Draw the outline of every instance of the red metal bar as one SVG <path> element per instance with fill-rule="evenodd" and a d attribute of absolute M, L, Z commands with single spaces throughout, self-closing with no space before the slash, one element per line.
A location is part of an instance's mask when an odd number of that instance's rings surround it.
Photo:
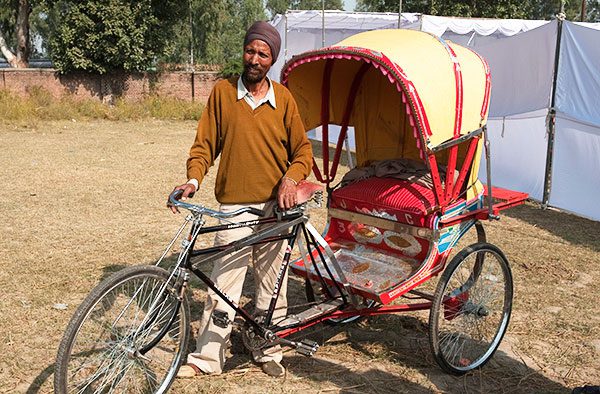
<path fill-rule="evenodd" d="M 497 215 L 500 211 L 523 204 L 528 197 L 528 194 L 526 193 L 499 188 L 492 188 L 492 197 L 501 201 L 492 205 L 492 214 Z M 440 221 L 439 226 L 440 229 L 446 227 L 452 226 L 468 220 L 487 220 L 489 217 L 489 211 L 487 207 L 445 220 Z M 487 197 L 488 192 L 486 187 L 484 193 Z"/>
<path fill-rule="evenodd" d="M 455 76 L 456 92 L 455 125 L 454 136 L 457 137 L 460 135 L 460 131 L 462 127 L 463 98 L 463 85 L 462 74 L 459 62 L 455 52 L 448 44 L 447 48 L 450 53 L 453 64 Z"/>
<path fill-rule="evenodd" d="M 313 163 L 313 172 L 315 175 L 315 176 L 319 182 L 324 183 L 326 182 L 323 176 L 322 175 L 317 163 L 316 162 L 315 158 L 313 157 L 312 161 Z"/>
<path fill-rule="evenodd" d="M 486 208 L 473 211 L 469 212 L 469 213 L 453 217 L 450 219 L 443 220 L 439 222 L 439 230 L 446 227 L 450 227 L 462 223 L 469 220 L 487 220 L 489 217 L 489 211 L 487 207 Z M 492 213 L 497 216 L 498 210 Z"/>
<path fill-rule="evenodd" d="M 330 314 L 319 317 L 297 327 L 291 328 L 277 332 L 276 333 L 277 336 L 282 338 L 290 335 L 329 319 L 341 319 L 359 316 L 371 316 L 394 313 L 414 311 L 427 310 L 431 308 L 432 302 L 428 301 L 423 303 L 407 304 L 383 306 L 372 308 L 367 308 L 359 310 L 341 311 L 336 311 Z"/>
<path fill-rule="evenodd" d="M 350 118 L 358 89 L 366 72 L 370 67 L 369 63 L 364 63 L 355 76 L 349 92 L 348 98 L 341 126 L 342 126 L 338 139 L 335 152 L 330 175 L 329 178 L 332 182 L 335 178 L 339 163 L 343 142 L 346 136 Z"/>
<path fill-rule="evenodd" d="M 445 206 L 446 201 L 443 189 L 436 159 L 434 153 L 428 154 L 428 159 L 431 172 L 434 189 L 436 200 L 437 206 Z"/>
<path fill-rule="evenodd" d="M 452 192 L 451 200 L 455 200 L 459 196 L 461 188 L 463 187 L 468 172 L 472 166 L 474 156 L 480 137 L 476 136 L 471 139 L 466 156 L 464 160 L 456 183 Z"/>
<path fill-rule="evenodd" d="M 458 145 L 456 145 L 452 147 L 451 146 L 448 163 L 446 170 L 445 193 L 445 197 L 446 201 L 450 201 L 452 197 L 452 193 L 454 181 L 454 172 L 456 168 L 457 157 L 458 153 Z"/>
<path fill-rule="evenodd" d="M 329 59 L 326 63 L 323 75 L 322 88 L 321 116 L 322 134 L 322 144 L 323 166 L 323 173 L 328 186 L 330 181 L 329 176 L 329 145 L 328 136 L 329 114 L 330 82 L 333 64 L 333 60 Z"/>

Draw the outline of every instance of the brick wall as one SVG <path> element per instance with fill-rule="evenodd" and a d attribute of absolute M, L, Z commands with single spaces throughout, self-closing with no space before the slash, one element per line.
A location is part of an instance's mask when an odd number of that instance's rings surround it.
<path fill-rule="evenodd" d="M 166 97 L 172 97 L 184 100 L 206 102 L 212 88 L 218 79 L 217 73 L 209 71 L 201 72 L 188 72 L 184 71 L 153 73 L 114 73 L 106 75 L 100 75 L 81 73 L 62 75 L 51 69 L 0 69 L 0 89 L 8 90 L 19 95 L 26 95 L 30 89 L 39 87 L 44 89 L 55 97 L 60 97 L 67 94 L 83 99 L 98 99 L 108 103 L 117 98 L 135 101 L 149 95 L 156 95 Z"/>

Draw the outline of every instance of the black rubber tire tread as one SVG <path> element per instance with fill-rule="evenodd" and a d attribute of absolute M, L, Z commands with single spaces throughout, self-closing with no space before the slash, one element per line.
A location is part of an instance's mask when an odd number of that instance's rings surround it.
<path fill-rule="evenodd" d="M 72 348 L 83 325 L 98 303 L 102 301 L 114 289 L 130 280 L 148 278 L 153 278 L 166 282 L 170 275 L 165 269 L 155 266 L 149 265 L 145 266 L 134 266 L 123 269 L 113 274 L 98 284 L 84 300 L 75 312 L 66 329 L 58 350 L 55 366 L 54 381 L 54 393 L 65 394 L 69 392 L 67 377 Z M 164 393 L 169 389 L 175 378 L 186 352 L 190 329 L 190 312 L 188 298 L 184 296 L 178 312 L 178 319 L 181 325 L 178 348 L 173 355 L 173 360 L 164 379 L 160 384 L 158 393 Z"/>
<path fill-rule="evenodd" d="M 512 275 L 508 260 L 501 250 L 494 245 L 483 242 L 478 242 L 467 247 L 460 251 L 451 261 L 446 268 L 441 276 L 437 286 L 429 317 L 429 339 L 431 350 L 439 366 L 447 372 L 459 376 L 475 369 L 479 369 L 491 359 L 500 344 L 509 324 L 512 306 L 513 290 L 513 282 Z M 457 269 L 466 258 L 473 253 L 477 253 L 475 265 L 481 264 L 482 260 L 480 252 L 488 252 L 494 254 L 500 263 L 505 282 L 503 312 L 503 318 L 498 326 L 494 339 L 486 351 L 487 355 L 483 360 L 480 359 L 465 368 L 458 368 L 450 364 L 446 359 L 440 348 L 440 344 L 438 340 L 439 333 L 438 318 L 440 312 L 440 308 L 444 308 L 442 301 L 448 283 Z M 477 272 L 472 273 L 470 278 L 474 278 L 478 280 L 483 268 L 480 265 Z"/>

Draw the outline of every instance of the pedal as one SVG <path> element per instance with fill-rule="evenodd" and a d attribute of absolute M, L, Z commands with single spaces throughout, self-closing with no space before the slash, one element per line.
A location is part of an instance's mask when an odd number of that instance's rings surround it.
<path fill-rule="evenodd" d="M 213 325 L 214 324 L 218 327 L 223 328 L 227 328 L 231 322 L 228 316 L 227 312 L 222 311 L 214 310 L 212 314 Z"/>
<path fill-rule="evenodd" d="M 320 345 L 316 342 L 311 340 L 306 339 L 299 342 L 297 344 L 296 351 L 300 354 L 301 354 L 308 357 L 312 357 L 318 349 Z"/>

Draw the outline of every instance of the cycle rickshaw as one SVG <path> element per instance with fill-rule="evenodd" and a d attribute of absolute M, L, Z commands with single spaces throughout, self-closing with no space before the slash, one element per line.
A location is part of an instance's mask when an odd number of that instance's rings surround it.
<path fill-rule="evenodd" d="M 327 190 L 328 225 L 323 236 L 310 224 L 306 207 L 310 199 L 322 199 L 321 187 L 307 182 L 299 184 L 299 206 L 271 217 L 251 208 L 227 214 L 178 200 L 176 195 L 170 196 L 171 204 L 191 212 L 155 266 L 128 267 L 100 283 L 78 308 L 68 326 L 59 349 L 55 375 L 55 392 L 167 392 L 183 359 L 189 336 L 190 312 L 186 292 L 192 273 L 226 301 L 244 322 L 243 343 L 250 349 L 285 344 L 310 357 L 319 346 L 311 340 L 293 341 L 290 335 L 321 322 L 348 322 L 358 317 L 429 309 L 429 339 L 435 359 L 444 370 L 459 375 L 482 366 L 493 356 L 508 326 L 513 294 L 511 270 L 503 252 L 487 242 L 481 220 L 496 219 L 499 211 L 523 203 L 527 194 L 492 187 L 486 126 L 491 80 L 486 60 L 468 49 L 423 32 L 404 30 L 383 30 L 360 33 L 333 46 L 296 55 L 284 67 L 281 80 L 294 95 L 307 130 L 322 126 L 322 167 L 314 163 L 314 174 Z M 276 284 L 269 312 L 257 317 L 237 305 L 217 288 L 199 266 L 249 245 L 282 240 L 290 242 L 277 280 L 284 280 L 287 269 L 305 279 L 307 302 L 302 310 L 278 319 L 272 318 L 280 288 Z M 241 226 L 257 226 L 272 225 L 227 246 L 195 248 L 199 235 Z M 336 174 L 349 126 L 354 128 L 356 166 L 336 185 Z M 447 265 L 448 257 L 460 238 L 475 226 L 478 242 L 458 252 Z M 180 237 L 182 248 L 176 262 L 167 269 L 157 267 Z M 342 128 L 330 161 L 329 124 L 337 124 Z M 487 156 L 487 188 L 478 179 L 481 151 Z M 418 286 L 439 274 L 436 292 L 425 292 Z M 257 215 L 256 220 L 234 223 L 225 222 L 246 211 Z M 225 223 L 206 226 L 205 217 L 219 218 Z M 301 257 L 292 260 L 290 251 L 297 244 Z M 212 316 L 221 324 L 233 324 L 224 316 Z"/>

